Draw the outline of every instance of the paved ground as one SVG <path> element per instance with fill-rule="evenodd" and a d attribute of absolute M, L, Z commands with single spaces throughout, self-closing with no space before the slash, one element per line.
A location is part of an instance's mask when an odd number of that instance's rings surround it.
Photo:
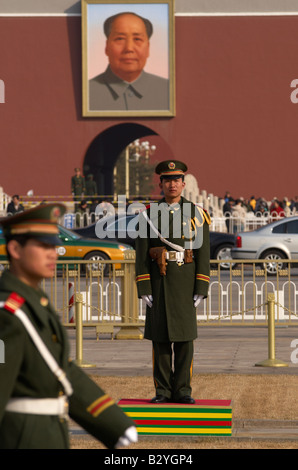
<path fill-rule="evenodd" d="M 288 366 L 278 367 L 255 366 L 268 358 L 268 329 L 264 327 L 203 327 L 198 328 L 198 338 L 195 342 L 194 374 L 202 373 L 263 374 L 298 374 L 298 364 L 294 362 L 298 354 L 295 350 L 298 346 L 292 344 L 295 339 L 298 345 L 298 327 L 275 327 L 275 358 L 289 365 Z M 95 328 L 84 328 L 83 337 L 83 352 L 82 357 L 86 372 L 106 376 L 137 376 L 152 375 L 151 350 L 151 342 L 143 339 L 110 339 L 111 335 L 101 335 L 98 341 L 96 337 Z M 257 439 L 298 440 L 298 420 L 285 422 L 277 421 L 239 420 L 234 423 L 233 438 L 238 439 Z M 70 328 L 69 333 L 71 348 L 71 356 L 76 359 L 76 331 Z M 73 436 L 81 436 L 85 432 L 74 426 L 71 430 Z M 136 330 L 124 332 L 129 336 L 134 335 L 138 337 L 142 330 Z M 115 330 L 115 336 L 120 331 Z"/>
<path fill-rule="evenodd" d="M 268 331 L 266 327 L 214 327 L 199 327 L 198 332 L 198 337 L 195 342 L 194 373 L 243 373 L 247 374 L 270 373 L 287 374 L 298 374 L 298 364 L 291 362 L 291 355 L 295 356 L 295 348 L 298 362 L 298 327 L 275 327 L 275 358 L 286 363 L 288 367 L 256 367 L 256 364 L 267 359 L 269 355 L 268 350 Z M 120 340 L 116 339 L 111 340 L 111 335 L 102 335 L 96 340 L 95 328 L 84 328 L 83 337 L 83 361 L 94 366 L 92 372 L 101 375 L 131 376 L 146 375 L 152 375 L 152 353 L 151 342 L 147 340 L 131 339 Z M 71 356 L 76 359 L 76 333 L 74 329 L 69 329 L 69 335 L 71 346 Z M 139 335 L 143 331 L 136 329 L 132 334 Z M 297 346 L 293 347 L 291 343 L 297 338 Z M 114 337 L 119 333 L 116 329 Z"/>

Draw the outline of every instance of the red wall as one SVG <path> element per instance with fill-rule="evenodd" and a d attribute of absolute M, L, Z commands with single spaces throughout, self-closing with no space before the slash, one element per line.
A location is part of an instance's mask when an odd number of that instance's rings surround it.
<path fill-rule="evenodd" d="M 5 83 L 5 103 L 0 105 L 0 141 L 1 163 L 0 184 L 6 192 L 24 194 L 30 189 L 41 195 L 65 195 L 70 193 L 70 177 L 75 166 L 82 166 L 86 152 L 93 139 L 105 129 L 119 123 L 132 122 L 143 124 L 158 134 L 165 143 L 164 148 L 172 148 L 172 154 L 156 154 L 156 159 L 172 157 L 186 161 L 200 188 L 221 197 L 229 189 L 233 196 L 291 197 L 297 195 L 298 105 L 291 102 L 291 81 L 297 77 L 298 17 L 176 17 L 176 118 L 131 118 L 123 119 L 81 118 L 81 20 L 77 17 L 41 18 L 10 18 L 0 17 L 0 77 Z"/>

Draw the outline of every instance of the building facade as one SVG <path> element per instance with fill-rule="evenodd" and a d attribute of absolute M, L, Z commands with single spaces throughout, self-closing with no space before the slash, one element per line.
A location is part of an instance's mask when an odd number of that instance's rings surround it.
<path fill-rule="evenodd" d="M 0 184 L 6 193 L 24 195 L 32 188 L 35 195 L 70 195 L 70 179 L 76 167 L 81 167 L 85 174 L 93 173 L 101 194 L 113 195 L 113 172 L 118 156 L 128 144 L 138 138 L 145 138 L 158 148 L 152 157 L 152 162 L 170 158 L 181 159 L 187 163 L 200 188 L 221 197 L 228 189 L 234 197 L 263 196 L 268 199 L 275 197 L 293 197 L 297 194 L 298 96 L 297 48 L 298 40 L 298 4 L 290 0 L 282 2 L 282 10 L 277 10 L 275 1 L 227 1 L 223 11 L 221 1 L 175 0 L 175 115 L 170 117 L 82 117 L 82 76 L 81 3 L 73 0 L 50 1 L 46 0 L 35 0 L 7 2 L 0 0 L 0 128 L 1 170 Z"/>

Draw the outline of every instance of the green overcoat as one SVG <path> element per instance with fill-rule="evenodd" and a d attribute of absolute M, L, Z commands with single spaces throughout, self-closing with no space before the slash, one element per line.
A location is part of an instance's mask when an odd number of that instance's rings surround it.
<path fill-rule="evenodd" d="M 72 176 L 71 179 L 71 191 L 74 196 L 80 197 L 86 192 L 86 188 L 85 177 L 81 176 Z"/>
<path fill-rule="evenodd" d="M 197 337 L 197 321 L 193 298 L 196 293 L 207 298 L 210 278 L 210 250 L 209 229 L 210 217 L 205 211 L 198 211 L 195 205 L 182 197 L 174 209 L 166 204 L 164 199 L 160 202 L 169 211 L 168 224 L 168 233 L 167 240 L 186 248 L 186 243 L 191 237 L 191 233 L 185 237 L 185 227 L 190 227 L 194 232 L 200 230 L 200 235 L 203 239 L 200 248 L 193 248 L 193 262 L 179 266 L 175 261 L 167 261 L 166 275 L 162 276 L 156 262 L 149 255 L 149 247 L 164 246 L 170 251 L 174 250 L 151 233 L 148 226 L 147 237 L 141 232 L 136 240 L 136 280 L 139 299 L 142 295 L 153 295 L 153 307 L 146 307 L 146 317 L 144 337 L 155 342 L 176 342 L 191 341 Z M 167 219 L 166 213 L 160 212 L 158 216 L 158 228 L 160 233 L 167 232 L 166 227 L 162 227 L 162 218 Z M 152 219 L 152 208 L 147 208 L 147 216 Z M 191 207 L 191 213 L 183 207 L 189 207 L 188 203 Z M 177 223 L 180 219 L 180 237 Z M 141 229 L 139 224 L 139 233 Z"/>
<path fill-rule="evenodd" d="M 6 406 L 9 399 L 18 397 L 35 398 L 56 398 L 63 393 L 62 387 L 41 356 L 22 323 L 11 311 L 11 306 L 15 308 L 12 293 L 17 293 L 25 302 L 20 306 L 35 327 L 47 347 L 65 373 L 71 383 L 73 391 L 69 401 L 69 413 L 70 417 L 109 448 L 113 448 L 126 429 L 134 424 L 102 389 L 97 386 L 69 357 L 69 349 L 66 331 L 60 322 L 56 313 L 50 304 L 46 295 L 42 290 L 37 290 L 24 284 L 9 271 L 5 271 L 2 275 L 0 281 L 0 301 L 5 301 L 9 308 L 4 307 L 0 308 L 0 338 L 4 346 L 5 360 L 0 363 L 0 449 L 45 449 L 68 448 L 69 442 L 67 421 L 57 416 L 27 414 L 5 411 Z"/>

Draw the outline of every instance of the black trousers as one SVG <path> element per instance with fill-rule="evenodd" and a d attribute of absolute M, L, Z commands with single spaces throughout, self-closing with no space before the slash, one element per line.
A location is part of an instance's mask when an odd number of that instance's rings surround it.
<path fill-rule="evenodd" d="M 162 395 L 174 401 L 178 400 L 186 395 L 191 395 L 191 383 L 193 364 L 193 354 L 194 350 L 193 345 L 193 341 L 187 342 L 165 342 L 161 343 L 153 342 L 153 373 L 156 395 Z"/>

